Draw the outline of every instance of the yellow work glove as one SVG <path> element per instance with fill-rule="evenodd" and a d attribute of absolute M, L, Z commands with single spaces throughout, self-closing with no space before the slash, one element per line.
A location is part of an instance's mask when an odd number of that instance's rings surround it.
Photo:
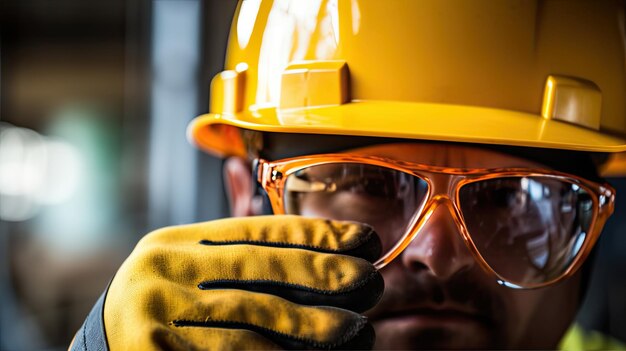
<path fill-rule="evenodd" d="M 112 280 L 104 302 L 104 327 L 109 348 L 113 350 L 198 349 L 224 350 L 293 348 L 297 349 L 370 348 L 374 340 L 373 328 L 360 313 L 372 307 L 382 295 L 383 280 L 371 263 L 380 255 L 380 241 L 370 226 L 353 222 L 341 222 L 292 216 L 264 216 L 260 217 L 236 218 L 160 229 L 143 238 Z M 74 343 L 81 342 L 78 334 Z"/>

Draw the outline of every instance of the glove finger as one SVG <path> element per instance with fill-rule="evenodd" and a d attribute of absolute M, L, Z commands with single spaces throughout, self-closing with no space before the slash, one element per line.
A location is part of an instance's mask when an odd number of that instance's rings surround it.
<path fill-rule="evenodd" d="M 125 278 L 138 280 L 150 275 L 160 277 L 179 284 L 190 285 L 203 290 L 224 289 L 241 289 L 267 293 L 279 296 L 301 304 L 335 306 L 359 312 L 365 311 L 377 303 L 381 296 L 384 288 L 383 278 L 371 263 L 359 258 L 343 255 L 322 253 L 306 250 L 268 247 L 251 245 L 234 245 L 227 248 L 189 244 L 168 247 L 166 252 L 158 247 L 149 247 L 142 250 L 136 250 L 131 257 L 134 262 L 131 277 Z"/>
<path fill-rule="evenodd" d="M 245 350 L 258 350 L 279 349 L 280 347 L 264 336 L 251 330 L 230 328 L 181 328 L 176 321 L 199 321 L 211 319 L 206 303 L 210 303 L 210 299 L 206 301 L 206 293 L 192 286 L 178 284 L 162 279 L 150 279 L 152 280 L 137 281 L 124 289 L 110 289 L 107 295 L 115 301 L 121 301 L 125 303 L 105 303 L 103 312 L 105 324 L 107 324 L 107 341 L 112 350 L 122 349 L 129 350 Z M 217 303 L 228 303 L 227 296 Z M 241 308 L 248 308 L 242 304 Z M 232 304 L 233 309 L 238 307 Z"/>
<path fill-rule="evenodd" d="M 230 218 L 189 225 L 165 228 L 156 231 L 143 238 L 140 245 L 185 243 L 194 242 L 214 246 L 241 244 L 246 244 L 272 247 L 299 248 L 320 252 L 337 253 L 359 257 L 371 262 L 377 260 L 381 253 L 381 241 L 371 226 L 357 222 L 343 221 L 338 221 L 289 215 L 273 215 L 241 218 Z"/>
<path fill-rule="evenodd" d="M 236 349 L 276 349 L 277 345 L 286 349 L 335 348 L 355 348 L 360 349 L 371 348 L 375 340 L 374 330 L 365 317 L 350 311 L 333 307 L 313 307 L 296 304 L 276 296 L 234 289 L 224 290 L 202 291 L 193 286 L 178 284 L 162 279 L 152 279 L 148 281 L 139 281 L 124 290 L 109 290 L 112 298 L 126 298 L 127 304 L 104 304 L 104 323 L 114 322 L 116 328 L 107 330 L 108 345 L 123 349 L 225 349 L 231 348 Z M 234 331 L 247 331 L 238 333 Z"/>
<path fill-rule="evenodd" d="M 373 329 L 365 317 L 350 311 L 329 306 L 313 307 L 296 304 L 276 296 L 240 290 L 215 290 L 201 294 L 194 294 L 194 300 L 184 304 L 187 308 L 180 310 L 178 317 L 170 321 L 171 326 L 182 329 L 193 328 L 212 328 L 246 330 L 257 333 L 286 349 L 302 349 L 321 348 L 326 349 L 349 348 L 371 348 L 375 338 Z"/>
<path fill-rule="evenodd" d="M 153 329 L 150 336 L 152 341 L 159 349 L 166 350 L 255 350 L 276 350 L 281 347 L 259 334 L 250 330 L 240 329 L 212 328 L 183 328 L 172 325 L 168 326 L 159 325 Z"/>

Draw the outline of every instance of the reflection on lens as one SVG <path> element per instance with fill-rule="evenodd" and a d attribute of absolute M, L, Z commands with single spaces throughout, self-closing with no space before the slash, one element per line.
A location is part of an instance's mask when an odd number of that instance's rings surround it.
<path fill-rule="evenodd" d="M 545 177 L 508 177 L 479 181 L 465 185 L 460 189 L 459 196 L 460 207 L 470 235 L 479 252 L 496 273 L 513 284 L 539 284 L 553 279 L 564 273 L 578 254 L 588 232 L 594 215 L 593 200 L 587 191 L 577 185 L 566 181 Z"/>
<path fill-rule="evenodd" d="M 288 176 L 285 183 L 284 200 L 286 213 L 340 220 L 358 221 L 373 226 L 380 237 L 383 247 L 383 255 L 391 250 L 407 231 L 409 224 L 426 197 L 428 185 L 425 181 L 410 174 L 379 166 L 355 163 L 334 163 L 307 167 Z"/>

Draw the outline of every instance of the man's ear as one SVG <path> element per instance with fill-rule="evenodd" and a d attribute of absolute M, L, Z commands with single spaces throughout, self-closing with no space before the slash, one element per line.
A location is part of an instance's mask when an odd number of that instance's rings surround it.
<path fill-rule="evenodd" d="M 223 169 L 224 182 L 227 195 L 229 200 L 231 215 L 235 217 L 256 215 L 260 214 L 255 195 L 255 185 L 252 177 L 250 164 L 244 159 L 237 157 L 230 157 L 225 161 Z"/>

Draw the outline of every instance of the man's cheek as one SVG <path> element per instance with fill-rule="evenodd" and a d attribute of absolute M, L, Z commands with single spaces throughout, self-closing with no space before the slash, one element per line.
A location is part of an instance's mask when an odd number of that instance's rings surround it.
<path fill-rule="evenodd" d="M 580 280 L 580 273 L 555 285 L 544 288 L 532 290 L 506 290 L 509 313 L 516 323 L 509 323 L 507 332 L 513 342 L 512 346 L 516 348 L 550 348 L 557 344 L 565 331 L 571 324 L 581 301 L 579 292 Z"/>

